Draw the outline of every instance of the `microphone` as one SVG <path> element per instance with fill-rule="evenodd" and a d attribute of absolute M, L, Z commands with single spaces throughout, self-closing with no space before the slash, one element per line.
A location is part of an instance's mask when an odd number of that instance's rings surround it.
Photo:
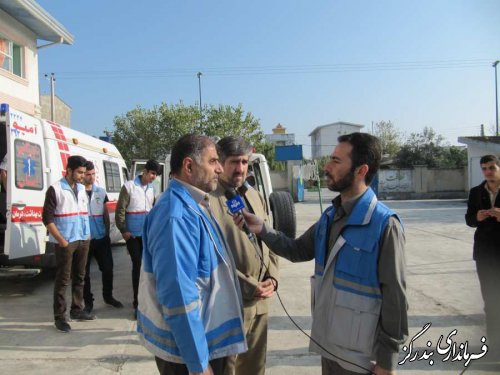
<path fill-rule="evenodd" d="M 229 200 L 225 201 L 229 211 L 232 215 L 241 214 L 241 210 L 246 207 L 245 206 L 244 202 L 241 196 L 234 189 L 225 191 L 225 197 Z M 247 235 L 251 240 L 253 237 L 253 233 L 251 233 L 246 223 L 244 221 L 242 230 L 247 234 Z"/>

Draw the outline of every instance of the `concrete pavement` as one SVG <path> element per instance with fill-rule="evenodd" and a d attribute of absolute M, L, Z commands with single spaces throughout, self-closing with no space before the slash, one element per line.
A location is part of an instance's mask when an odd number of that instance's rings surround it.
<path fill-rule="evenodd" d="M 500 367 L 488 363 L 488 355 L 464 367 L 464 360 L 444 360 L 446 356 L 437 354 L 436 347 L 440 334 L 444 337 L 442 347 L 447 347 L 444 340 L 456 329 L 457 333 L 451 336 L 458 351 L 460 343 L 468 342 L 468 353 L 481 353 L 481 338 L 484 334 L 481 296 L 474 263 L 471 258 L 473 229 L 466 227 L 463 218 L 466 206 L 462 200 L 430 201 L 391 201 L 385 202 L 401 216 L 406 225 L 407 247 L 406 251 L 408 268 L 407 283 L 410 307 L 410 338 L 420 332 L 427 323 L 431 323 L 430 329 L 413 343 L 411 351 L 421 357 L 424 350 L 434 353 L 426 359 L 407 361 L 397 369 L 399 374 L 458 374 L 466 368 L 466 374 L 500 374 Z M 103 304 L 100 294 L 101 288 L 97 267 L 93 266 L 93 291 L 96 298 L 95 311 L 99 320 L 88 322 L 71 322 L 73 330 L 69 335 L 55 331 L 52 320 L 52 275 L 43 273 L 32 278 L 0 279 L 0 374 L 114 374 L 157 374 L 153 358 L 138 342 L 132 317 L 131 263 L 124 246 L 114 248 L 115 270 L 115 297 L 125 304 L 125 309 L 114 309 Z M 320 374 L 319 357 L 308 351 L 308 339 L 290 322 L 276 298 L 271 302 L 267 375 L 293 375 Z M 311 326 L 309 277 L 313 270 L 312 262 L 296 264 L 283 260 L 281 266 L 280 295 L 289 313 L 300 326 L 307 330 Z M 299 234 L 306 230 L 320 216 L 319 201 L 316 195 L 306 192 L 306 201 L 296 204 Z M 329 203 L 333 193 L 323 191 L 324 209 Z M 401 351 L 400 360 L 407 354 Z"/>

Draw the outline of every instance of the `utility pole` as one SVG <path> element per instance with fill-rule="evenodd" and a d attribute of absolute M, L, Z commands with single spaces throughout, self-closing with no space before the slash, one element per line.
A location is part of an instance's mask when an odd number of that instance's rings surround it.
<path fill-rule="evenodd" d="M 198 72 L 197 74 L 199 86 L 199 103 L 200 121 L 200 128 L 202 124 L 202 105 L 201 88 L 201 80 L 202 72 Z"/>
<path fill-rule="evenodd" d="M 495 100 L 496 116 L 495 121 L 496 119 L 496 131 L 495 135 L 498 136 L 499 134 L 499 125 L 498 106 L 498 97 L 497 78 L 497 66 L 500 61 L 498 60 L 496 60 L 493 64 L 492 66 L 495 68 Z"/>
<path fill-rule="evenodd" d="M 45 74 L 45 78 L 48 78 L 50 81 L 50 101 L 51 113 L 50 120 L 55 123 L 55 77 L 54 73 L 51 73 L 50 78 L 48 74 Z"/>

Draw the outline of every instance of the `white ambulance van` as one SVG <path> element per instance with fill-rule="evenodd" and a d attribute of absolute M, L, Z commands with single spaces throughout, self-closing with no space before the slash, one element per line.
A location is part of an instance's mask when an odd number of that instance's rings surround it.
<path fill-rule="evenodd" d="M 9 109 L 8 104 L 0 104 L 0 161 L 5 157 L 7 169 L 7 188 L 0 192 L 0 265 L 23 265 L 29 267 L 48 267 L 56 265 L 52 246 L 48 241 L 47 231 L 42 222 L 42 212 L 46 191 L 50 185 L 64 176 L 68 157 L 72 155 L 80 155 L 94 163 L 96 170 L 96 183 L 107 190 L 109 199 L 108 206 L 111 222 L 111 242 L 117 242 L 122 238 L 114 223 L 114 211 L 121 187 L 127 179 L 128 174 L 125 162 L 115 146 L 91 136 L 46 120 L 33 117 L 13 109 Z"/>

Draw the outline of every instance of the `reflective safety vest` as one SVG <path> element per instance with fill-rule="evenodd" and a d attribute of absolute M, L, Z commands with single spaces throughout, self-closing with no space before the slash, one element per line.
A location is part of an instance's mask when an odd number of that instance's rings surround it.
<path fill-rule="evenodd" d="M 92 239 L 100 239 L 106 236 L 106 229 L 104 221 L 104 217 L 105 199 L 107 195 L 105 189 L 94 184 L 92 187 L 92 193 L 91 198 L 89 204 L 89 211 L 90 231 Z"/>
<path fill-rule="evenodd" d="M 155 197 L 154 194 L 153 184 L 149 184 L 144 187 L 141 183 L 141 176 L 137 176 L 134 180 L 127 181 L 124 185 L 129 195 L 129 203 L 126 209 L 126 215 L 125 219 L 127 231 L 133 234 L 133 236 L 140 237 L 142 236 L 142 230 L 145 218 L 148 212 L 152 209 Z"/>
<path fill-rule="evenodd" d="M 61 179 L 52 185 L 55 191 L 57 205 L 54 214 L 54 222 L 57 228 L 66 241 L 71 242 L 89 239 L 90 233 L 90 229 L 88 211 L 88 197 L 85 191 L 84 185 L 76 183 L 77 193 L 77 197 L 65 178 Z M 50 234 L 49 239 L 50 242 L 57 243 L 56 239 Z"/>
<path fill-rule="evenodd" d="M 366 368 L 370 368 L 370 362 L 374 348 L 376 336 L 379 329 L 379 321 L 382 302 L 382 294 L 378 274 L 379 243 L 390 217 L 396 215 L 386 206 L 378 201 L 372 189 L 368 188 L 355 205 L 343 230 L 335 242 L 327 259 L 326 255 L 330 230 L 336 210 L 334 206 L 329 207 L 322 215 L 317 225 L 315 236 L 315 274 L 311 282 L 312 289 L 313 317 L 312 336 L 316 341 L 310 343 L 310 349 L 334 361 L 339 357 Z M 359 369 L 342 361 L 346 369 L 355 371 Z"/>

